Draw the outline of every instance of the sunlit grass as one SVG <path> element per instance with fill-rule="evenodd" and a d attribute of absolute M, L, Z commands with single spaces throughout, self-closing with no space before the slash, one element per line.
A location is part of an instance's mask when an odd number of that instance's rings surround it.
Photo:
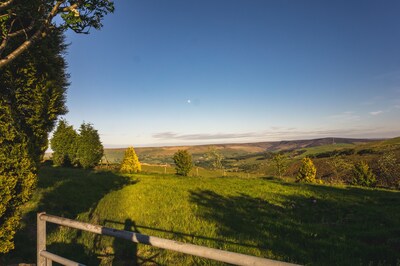
<path fill-rule="evenodd" d="M 122 176 L 109 172 L 94 173 L 89 171 L 54 168 L 42 169 L 39 186 L 34 199 L 27 207 L 24 233 L 34 230 L 34 217 L 36 210 L 44 210 L 51 214 L 63 216 L 115 228 L 138 231 L 145 234 L 247 254 L 303 264 L 324 265 L 396 264 L 400 258 L 398 251 L 400 246 L 400 192 L 374 190 L 351 187 L 332 187 L 285 182 L 274 178 L 250 178 L 211 176 L 198 176 L 180 177 L 167 173 L 154 174 L 146 173 Z M 153 261 L 163 265 L 215 265 L 215 262 L 147 246 L 131 244 L 108 237 L 103 237 L 68 229 L 58 229 L 50 226 L 48 239 L 50 251 L 89 265 L 119 265 L 129 260 L 138 262 Z M 9 256 L 30 256 L 34 262 L 34 234 L 28 235 L 20 233 L 17 239 L 17 250 Z M 33 249 L 32 255 L 23 251 L 28 249 Z"/>

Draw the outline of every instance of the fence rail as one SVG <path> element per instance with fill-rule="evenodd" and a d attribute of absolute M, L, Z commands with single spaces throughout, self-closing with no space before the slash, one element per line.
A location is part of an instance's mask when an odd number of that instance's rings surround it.
<path fill-rule="evenodd" d="M 175 241 L 128 231 L 115 229 L 98 225 L 95 225 L 78 221 L 50 215 L 43 212 L 37 214 L 37 266 L 51 266 L 51 262 L 54 261 L 66 265 L 83 265 L 51 253 L 46 251 L 46 222 L 52 223 L 98 234 L 120 238 L 137 243 L 150 245 L 156 247 L 175 251 L 186 254 L 193 255 L 219 261 L 236 265 L 250 265 L 254 266 L 261 265 L 276 266 L 278 265 L 283 266 L 296 265 L 288 263 L 252 256 L 211 248 Z"/>

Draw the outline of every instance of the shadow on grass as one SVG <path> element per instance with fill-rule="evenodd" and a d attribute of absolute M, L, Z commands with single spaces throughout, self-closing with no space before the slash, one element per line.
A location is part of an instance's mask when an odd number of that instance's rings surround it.
<path fill-rule="evenodd" d="M 105 171 L 98 172 L 89 170 L 65 168 L 57 168 L 49 166 L 45 166 L 40 169 L 38 181 L 37 190 L 32 201 L 27 204 L 32 204 L 31 210 L 23 215 L 23 226 L 17 233 L 15 239 L 15 250 L 9 253 L 6 258 L 7 263 L 22 262 L 32 262 L 36 261 L 36 213 L 41 212 L 72 219 L 76 219 L 79 214 L 89 212 L 90 219 L 90 212 L 95 209 L 97 204 L 104 196 L 112 191 L 118 190 L 129 184 L 133 184 L 136 182 L 129 178 Z M 56 243 L 49 244 L 49 250 L 65 251 L 67 253 L 75 253 L 86 254 L 84 260 L 79 262 L 84 263 L 89 260 L 89 265 L 93 265 L 95 260 L 94 255 L 87 252 L 81 252 L 82 246 L 75 241 L 79 236 L 75 236 L 70 244 Z M 58 227 L 47 222 L 47 236 Z"/>
<path fill-rule="evenodd" d="M 219 225 L 218 233 L 225 237 L 237 239 L 244 243 L 253 243 L 258 247 L 263 256 L 295 263 L 318 265 L 338 265 L 385 264 L 394 265 L 400 261 L 400 219 L 399 215 L 400 195 L 387 191 L 377 191 L 358 189 L 341 189 L 300 184 L 298 189 L 307 189 L 307 197 L 300 194 L 289 195 L 279 204 L 269 202 L 264 199 L 242 194 L 235 196 L 224 196 L 209 190 L 203 190 L 191 191 L 190 200 L 199 206 L 197 215 L 205 219 L 215 222 Z"/>

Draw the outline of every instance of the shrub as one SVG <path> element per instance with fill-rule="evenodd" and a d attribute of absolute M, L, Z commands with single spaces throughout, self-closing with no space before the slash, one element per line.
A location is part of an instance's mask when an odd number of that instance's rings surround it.
<path fill-rule="evenodd" d="M 133 147 L 129 147 L 125 152 L 123 160 L 120 168 L 120 172 L 123 173 L 137 173 L 141 171 L 141 165 L 135 151 Z"/>
<path fill-rule="evenodd" d="M 396 157 L 395 153 L 392 151 L 390 151 L 383 154 L 378 161 L 380 176 L 383 180 L 382 181 L 384 182 L 386 186 L 393 187 L 400 187 L 400 163 Z"/>
<path fill-rule="evenodd" d="M 296 179 L 297 182 L 306 182 L 315 183 L 316 181 L 316 168 L 310 158 L 305 157 L 305 158 L 302 159 L 302 164 L 298 172 Z"/>
<path fill-rule="evenodd" d="M 190 171 L 191 170 L 193 165 L 192 161 L 192 157 L 187 150 L 179 150 L 174 154 L 173 159 L 176 166 L 175 168 L 176 170 L 176 174 L 184 176 L 187 176 Z"/>
<path fill-rule="evenodd" d="M 353 180 L 352 184 L 357 185 L 370 187 L 375 185 L 376 181 L 376 178 L 374 174 L 367 163 L 363 161 L 362 161 L 354 165 L 353 174 Z"/>

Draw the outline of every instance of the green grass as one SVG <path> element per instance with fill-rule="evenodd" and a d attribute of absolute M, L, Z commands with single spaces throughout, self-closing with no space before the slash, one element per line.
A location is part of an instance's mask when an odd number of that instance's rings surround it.
<path fill-rule="evenodd" d="M 40 211 L 121 229 L 132 230 L 155 236 L 247 254 L 303 264 L 318 265 L 394 265 L 400 262 L 400 192 L 365 189 L 354 187 L 332 187 L 285 182 L 272 178 L 250 178 L 209 176 L 205 177 L 178 177 L 171 174 L 142 174 L 123 176 L 110 172 L 94 172 L 72 169 L 46 167 L 41 170 L 38 188 L 32 201 L 25 206 L 23 226 L 16 239 L 16 250 L 6 257 L 6 262 L 35 262 L 35 212 Z M 162 265 L 216 265 L 213 261 L 141 245 L 137 245 L 70 229 L 50 226 L 48 239 L 50 251 L 89 265 L 121 265 L 128 260 L 140 263 L 152 261 Z M 127 249 L 134 252 L 126 253 Z"/>
<path fill-rule="evenodd" d="M 315 147 L 305 148 L 301 150 L 305 150 L 307 151 L 297 157 L 301 158 L 320 153 L 333 151 L 338 150 L 340 150 L 348 148 L 353 148 L 357 146 L 355 144 L 339 143 L 338 144 L 334 144 L 318 146 Z"/>

